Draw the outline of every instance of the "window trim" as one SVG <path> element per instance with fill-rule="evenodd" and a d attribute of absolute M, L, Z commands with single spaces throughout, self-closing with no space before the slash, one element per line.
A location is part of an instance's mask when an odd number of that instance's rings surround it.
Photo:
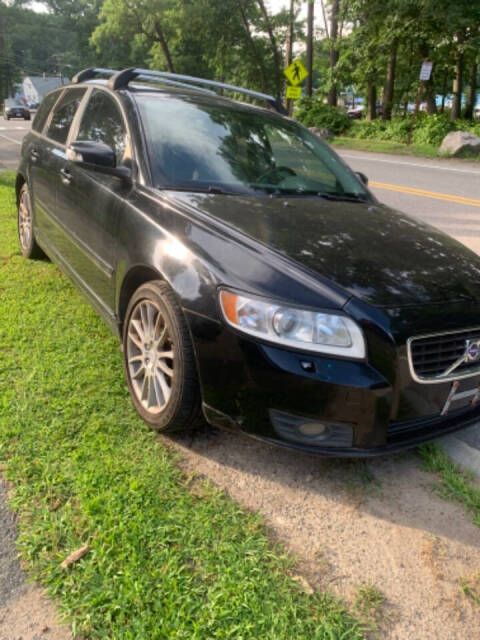
<path fill-rule="evenodd" d="M 48 93 L 43 99 L 45 100 L 46 97 L 54 93 L 57 93 L 56 99 L 54 101 L 44 121 L 42 129 L 37 130 L 33 128 L 34 121 L 37 114 L 38 114 L 38 109 L 36 114 L 32 123 L 32 132 L 33 132 L 39 135 L 43 135 L 46 130 L 47 123 L 49 123 L 52 114 L 61 95 L 62 95 L 64 91 L 63 87 L 58 89 L 55 89 Z"/>
<path fill-rule="evenodd" d="M 66 149 L 68 145 L 71 131 L 74 124 L 79 111 L 82 107 L 82 104 L 88 92 L 88 88 L 84 86 L 66 86 L 61 92 L 61 94 L 51 109 L 43 130 L 43 135 L 47 140 L 56 145 L 64 149 Z M 71 123 L 69 129 L 65 143 L 58 141 L 51 137 L 47 135 L 55 109 L 67 91 L 75 89 L 83 89 L 84 92 L 81 98 L 80 103 L 75 113 Z"/>
<path fill-rule="evenodd" d="M 130 154 L 124 157 L 134 159 L 134 153 L 131 136 L 128 124 L 124 111 L 123 106 L 120 101 L 114 93 L 99 86 L 92 85 L 88 87 L 82 102 L 79 107 L 72 122 L 66 144 L 67 147 L 71 142 L 76 141 L 82 120 L 92 96 L 95 91 L 101 92 L 110 97 L 117 106 L 125 128 L 126 136 L 126 149 L 130 149 Z"/>

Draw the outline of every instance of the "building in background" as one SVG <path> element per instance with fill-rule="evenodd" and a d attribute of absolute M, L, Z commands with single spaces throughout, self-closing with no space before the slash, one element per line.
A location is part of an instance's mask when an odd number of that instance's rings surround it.
<path fill-rule="evenodd" d="M 23 79 L 22 87 L 24 99 L 27 104 L 39 104 L 45 95 L 50 91 L 69 82 L 69 78 L 54 76 L 28 76 Z"/>

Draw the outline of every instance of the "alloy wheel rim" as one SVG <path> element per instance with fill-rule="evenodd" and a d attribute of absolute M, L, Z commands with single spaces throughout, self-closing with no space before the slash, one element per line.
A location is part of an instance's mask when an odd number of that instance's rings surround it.
<path fill-rule="evenodd" d="M 164 410 L 170 400 L 174 376 L 174 352 L 170 329 L 166 316 L 155 303 L 149 300 L 143 300 L 136 305 L 130 317 L 127 332 L 127 364 L 129 375 L 134 392 L 137 399 L 144 409 L 151 413 L 157 414 Z"/>
<path fill-rule="evenodd" d="M 19 203 L 18 219 L 19 227 L 18 225 L 20 244 L 24 250 L 28 250 L 31 242 L 32 232 L 32 217 L 29 205 L 28 196 L 24 190 Z"/>

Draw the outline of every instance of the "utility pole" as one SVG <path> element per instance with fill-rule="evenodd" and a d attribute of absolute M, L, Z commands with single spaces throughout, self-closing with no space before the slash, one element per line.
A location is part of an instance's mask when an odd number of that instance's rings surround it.
<path fill-rule="evenodd" d="M 287 36 L 286 49 L 286 67 L 290 66 L 293 60 L 293 52 L 294 32 L 295 10 L 295 0 L 290 0 L 289 25 Z M 287 110 L 289 115 L 292 116 L 293 114 L 293 100 L 287 100 Z"/>
<path fill-rule="evenodd" d="M 314 0 L 308 0 L 307 28 L 307 69 L 308 73 L 306 90 L 309 97 L 313 96 L 312 95 L 312 91 L 313 61 L 313 43 L 314 21 Z"/>

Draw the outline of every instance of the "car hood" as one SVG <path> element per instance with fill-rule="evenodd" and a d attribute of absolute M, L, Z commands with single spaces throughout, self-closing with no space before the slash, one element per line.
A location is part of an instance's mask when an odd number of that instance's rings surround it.
<path fill-rule="evenodd" d="M 274 250 L 332 281 L 354 296 L 376 306 L 397 306 L 459 301 L 480 301 L 480 258 L 459 242 L 419 220 L 380 204 L 327 200 L 317 197 L 290 198 L 237 196 L 174 192 L 175 199 L 235 228 Z"/>

